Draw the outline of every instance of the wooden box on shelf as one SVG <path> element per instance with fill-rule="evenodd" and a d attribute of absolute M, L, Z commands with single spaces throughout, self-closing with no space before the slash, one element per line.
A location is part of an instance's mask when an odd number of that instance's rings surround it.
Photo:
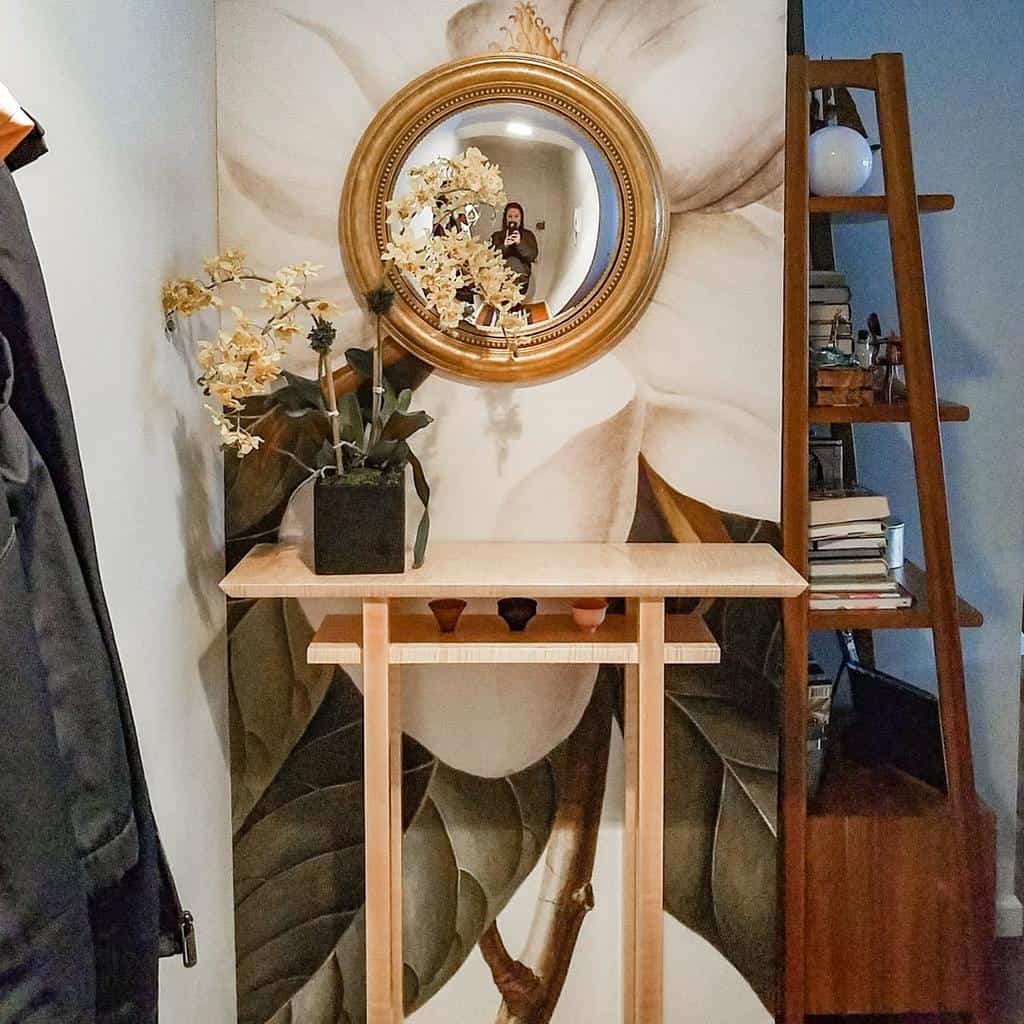
<path fill-rule="evenodd" d="M 823 367 L 814 370 L 814 386 L 811 396 L 812 403 L 821 406 L 860 406 L 874 404 L 871 371 L 867 369 L 847 367 Z"/>

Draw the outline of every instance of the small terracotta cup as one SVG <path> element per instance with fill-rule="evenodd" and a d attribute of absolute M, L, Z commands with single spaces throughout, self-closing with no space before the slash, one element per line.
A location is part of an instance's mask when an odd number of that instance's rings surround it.
<path fill-rule="evenodd" d="M 594 633 L 606 618 L 608 603 L 605 598 L 581 598 L 573 602 L 572 609 L 572 617 L 578 628 L 587 633 Z"/>
<path fill-rule="evenodd" d="M 434 616 L 442 633 L 455 633 L 457 623 L 467 604 L 465 600 L 453 598 L 433 599 L 428 605 Z"/>
<path fill-rule="evenodd" d="M 533 618 L 537 611 L 537 601 L 531 598 L 517 597 L 500 598 L 497 603 L 498 613 L 504 620 L 512 632 L 519 632 L 524 631 L 529 620 Z"/>

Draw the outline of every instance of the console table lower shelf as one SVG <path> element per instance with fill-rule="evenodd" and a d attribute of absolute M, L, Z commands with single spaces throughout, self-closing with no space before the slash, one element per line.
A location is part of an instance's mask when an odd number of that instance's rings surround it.
<path fill-rule="evenodd" d="M 625 666 L 624 719 L 625 754 L 623 1016 L 627 1024 L 658 1024 L 662 1021 L 663 950 L 664 667 L 672 663 L 715 663 L 721 655 L 717 644 L 699 615 L 665 615 L 665 597 L 798 597 L 807 583 L 768 545 L 695 544 L 687 545 L 449 543 L 433 545 L 425 568 L 391 576 L 314 576 L 295 547 L 259 545 L 221 582 L 222 589 L 232 597 L 360 597 L 362 614 L 326 616 L 308 648 L 309 663 L 362 666 L 364 701 L 364 779 L 367 1024 L 395 1024 L 403 1019 L 401 763 L 401 664 L 620 664 Z M 626 614 L 610 615 L 593 635 L 578 631 L 569 615 L 538 615 L 522 633 L 512 633 L 497 616 L 466 614 L 453 634 L 442 634 L 429 615 L 392 613 L 391 601 L 398 598 L 528 596 L 568 598 L 599 595 L 626 598 Z"/>

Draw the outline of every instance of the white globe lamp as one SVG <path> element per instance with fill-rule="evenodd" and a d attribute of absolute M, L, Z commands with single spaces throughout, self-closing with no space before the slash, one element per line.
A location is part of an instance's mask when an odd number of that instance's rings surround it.
<path fill-rule="evenodd" d="M 819 196 L 846 196 L 855 194 L 863 187 L 871 173 L 873 162 L 873 155 L 868 142 L 861 134 L 851 128 L 839 125 L 828 125 L 819 129 L 810 135 L 808 145 L 808 175 L 810 192 Z"/>

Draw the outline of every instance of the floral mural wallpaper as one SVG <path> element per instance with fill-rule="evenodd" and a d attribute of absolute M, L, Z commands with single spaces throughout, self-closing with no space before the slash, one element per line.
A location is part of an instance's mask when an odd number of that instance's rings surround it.
<path fill-rule="evenodd" d="M 569 377 L 530 388 L 478 387 L 443 379 L 410 357 L 388 370 L 436 419 L 418 449 L 431 484 L 432 538 L 681 542 L 775 540 L 779 503 L 781 391 L 782 163 L 786 0 L 540 0 L 535 5 L 569 61 L 618 93 L 644 123 L 662 162 L 671 206 L 670 252 L 655 298 L 637 326 L 613 351 Z M 420 666 L 403 672 L 404 977 L 406 1013 L 417 1024 L 612 1022 L 620 1020 L 622 751 L 617 671 L 574 666 Z M 361 681 L 358 673 L 305 665 L 305 643 L 329 607 L 314 601 L 233 601 L 229 609 L 238 1002 L 241 1024 L 356 1024 L 364 1020 Z M 439 63 L 498 47 L 514 0 L 375 0 L 218 0 L 220 236 L 264 267 L 308 259 L 325 266 L 316 290 L 338 304 L 339 347 L 370 344 L 374 325 L 347 285 L 338 240 L 338 206 L 350 154 L 377 109 L 409 80 Z M 714 601 L 700 608 L 724 647 L 721 666 L 674 666 L 666 679 L 665 1019 L 696 1024 L 760 1024 L 771 1020 L 775 981 L 776 761 L 775 695 L 782 657 L 777 607 L 771 602 Z M 308 540 L 310 496 L 300 467 L 268 445 L 244 459 L 227 458 L 227 556 L 232 564 L 254 544 L 281 536 Z M 279 446 L 311 459 L 324 440 L 307 420 L 276 409 L 269 395 L 265 428 Z M 296 344 L 287 368 L 312 377 L 316 354 Z"/>

